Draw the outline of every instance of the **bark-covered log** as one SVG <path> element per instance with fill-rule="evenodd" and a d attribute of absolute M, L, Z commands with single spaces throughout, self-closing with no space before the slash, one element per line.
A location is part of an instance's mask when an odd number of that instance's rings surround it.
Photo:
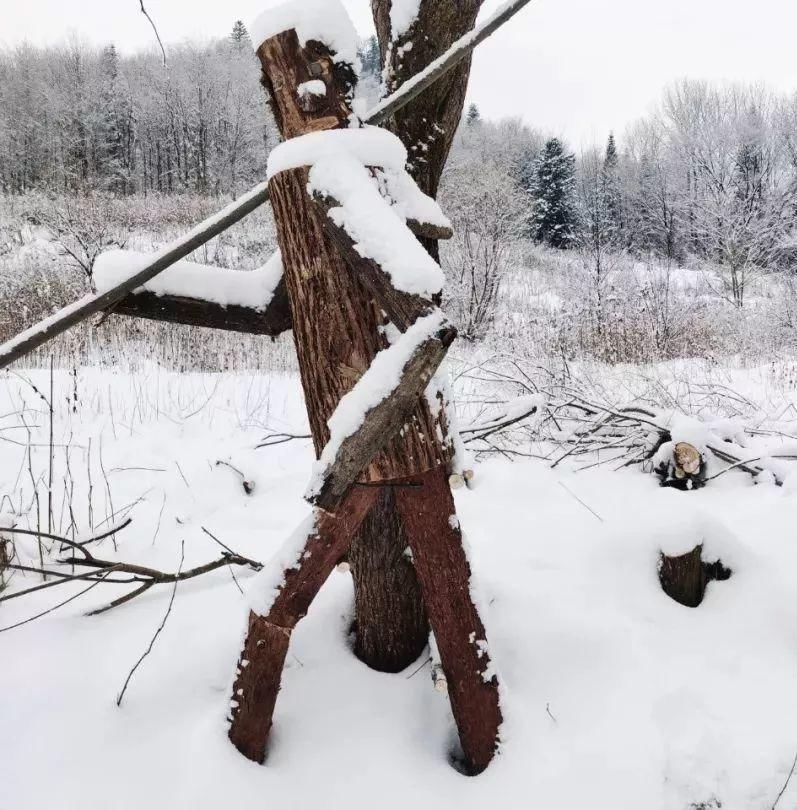
<path fill-rule="evenodd" d="M 292 314 L 293 330 L 313 440 L 318 455 L 329 440 L 328 420 L 344 395 L 351 390 L 382 347 L 375 304 L 325 234 L 322 220 L 326 218 L 307 194 L 308 168 L 301 168 L 278 173 L 269 184 Z M 304 589 L 293 589 L 293 572 L 286 573 L 286 584 L 265 620 L 252 618 L 234 694 L 235 703 L 230 738 L 241 751 L 255 761 L 262 761 L 291 628 L 305 612 L 310 599 L 345 550 L 365 511 L 356 519 L 348 518 L 368 499 L 369 506 L 378 497 L 376 488 L 355 486 L 337 512 L 337 524 L 322 548 L 308 548 L 299 570 L 313 571 Z M 286 137 L 348 124 L 351 74 L 336 64 L 320 44 L 311 42 L 303 50 L 294 31 L 282 33 L 263 43 L 258 51 L 275 115 Z M 384 451 L 370 463 L 364 477 L 371 481 L 411 474 L 439 465 L 441 451 L 431 429 L 431 415 L 419 396 L 407 430 L 391 439 Z M 310 111 L 301 107 L 296 87 L 311 78 L 326 82 L 327 95 Z M 325 521 L 334 517 L 319 509 Z"/>
<path fill-rule="evenodd" d="M 112 308 L 113 314 L 184 325 L 197 326 L 242 333 L 275 337 L 291 329 L 291 314 L 284 282 L 280 282 L 268 307 L 262 311 L 239 305 L 224 306 L 197 298 L 169 295 L 161 296 L 146 290 L 132 293 Z"/>
<path fill-rule="evenodd" d="M 499 699 L 497 675 L 491 662 L 491 655 L 482 619 L 472 599 L 471 570 L 464 548 L 453 499 L 444 469 L 437 469 L 409 479 L 406 483 L 421 483 L 420 487 L 397 487 L 395 493 L 424 600 L 448 686 L 448 692 L 463 751 L 466 771 L 475 775 L 485 769 L 495 754 L 502 717 Z"/>
<path fill-rule="evenodd" d="M 708 583 L 712 581 L 723 581 L 730 578 L 732 571 L 724 566 L 720 560 L 709 563 L 702 560 L 703 545 L 698 545 L 690 552 L 677 556 L 668 556 L 661 552 L 659 564 L 659 578 L 663 591 L 674 600 L 687 607 L 696 608 L 702 603 Z"/>
<path fill-rule="evenodd" d="M 415 350 L 403 368 L 398 385 L 391 393 L 366 413 L 359 429 L 342 442 L 332 463 L 323 473 L 323 480 L 316 494 L 311 497 L 311 502 L 327 510 L 335 509 L 358 477 L 382 449 L 403 427 L 420 401 L 422 395 L 439 367 L 456 335 L 456 329 L 445 321 L 435 333 L 422 342 Z M 407 468 L 414 466 L 408 459 Z"/>
<path fill-rule="evenodd" d="M 434 303 L 417 295 L 405 293 L 396 289 L 385 271 L 374 261 L 361 255 L 357 250 L 354 242 L 347 232 L 328 215 L 329 211 L 339 206 L 339 202 L 332 198 L 316 195 L 314 199 L 324 214 L 322 221 L 325 232 L 340 252 L 351 272 L 358 279 L 373 298 L 392 324 L 402 331 L 406 331 L 413 323 L 436 307 Z"/>
<path fill-rule="evenodd" d="M 283 583 L 266 616 L 250 613 L 247 635 L 239 661 L 232 697 L 229 737 L 238 750 L 248 758 L 259 763 L 264 762 L 267 742 L 291 634 L 298 621 L 306 615 L 311 603 L 347 548 L 351 539 L 376 498 L 376 491 L 369 488 L 356 488 L 342 504 L 337 515 L 317 510 L 315 526 L 308 534 L 306 544 L 297 564 L 283 571 Z"/>

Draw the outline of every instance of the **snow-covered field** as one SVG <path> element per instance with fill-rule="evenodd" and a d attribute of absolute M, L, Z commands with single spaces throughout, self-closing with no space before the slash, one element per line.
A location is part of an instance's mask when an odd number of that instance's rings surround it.
<path fill-rule="evenodd" d="M 269 807 L 607 808 L 613 810 L 772 807 L 797 754 L 797 548 L 797 478 L 754 486 L 744 473 L 728 473 L 697 493 L 666 490 L 637 469 L 555 467 L 538 460 L 509 461 L 499 456 L 477 465 L 476 488 L 457 491 L 457 507 L 473 551 L 475 572 L 490 608 L 485 620 L 506 690 L 502 753 L 480 778 L 464 778 L 448 764 L 454 733 L 447 700 L 433 689 L 424 659 L 397 676 L 367 670 L 350 652 L 351 578 L 336 571 L 294 635 L 267 764 L 260 768 L 241 758 L 226 740 L 224 716 L 247 610 L 244 594 L 252 573 L 224 568 L 178 587 L 172 612 L 151 653 L 135 673 L 120 709 L 115 702 L 130 669 L 144 652 L 168 607 L 172 586 L 163 585 L 98 618 L 84 616 L 132 586 L 102 585 L 38 620 L 0 633 L 0 807 L 6 810 Z M 219 550 L 203 527 L 239 553 L 265 562 L 306 513 L 302 498 L 313 454 L 306 440 L 254 450 L 268 431 L 305 432 L 305 419 L 298 382 L 291 376 L 255 374 L 179 375 L 146 365 L 134 374 L 88 369 L 55 373 L 54 531 L 84 537 L 130 515 L 133 524 L 100 545 L 103 556 L 175 571 L 185 543 L 185 568 L 217 558 Z M 19 525 L 32 525 L 32 479 L 45 502 L 49 460 L 47 408 L 30 383 L 48 395 L 47 372 L 0 377 L 0 512 L 26 512 Z M 729 581 L 711 583 L 702 607 L 688 610 L 660 590 L 656 569 L 659 550 L 688 550 L 701 540 L 735 572 Z M 0 631 L 46 609 L 85 588 L 72 583 L 0 603 Z M 774 379 L 785 402 L 794 397 L 790 381 L 760 369 L 736 374 L 738 386 L 770 396 Z M 17 554 L 33 562 L 39 558 L 35 539 L 16 537 Z M 3 595 L 40 583 L 34 575 L 15 574 Z M 778 801 L 781 809 L 797 803 L 797 778 Z M 228 461 L 256 485 L 247 496 L 236 473 L 218 461 Z M 19 415 L 31 423 L 31 443 Z"/>

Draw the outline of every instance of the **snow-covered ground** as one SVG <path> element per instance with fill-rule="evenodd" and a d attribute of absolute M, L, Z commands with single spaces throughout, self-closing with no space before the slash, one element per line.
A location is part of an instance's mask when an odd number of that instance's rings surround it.
<path fill-rule="evenodd" d="M 447 700 L 433 689 L 423 658 L 398 676 L 371 672 L 352 655 L 347 637 L 353 609 L 351 576 L 335 572 L 293 637 L 267 763 L 263 768 L 242 759 L 226 740 L 224 719 L 246 614 L 246 602 L 228 568 L 179 586 L 167 625 L 132 680 L 120 709 L 115 698 L 164 616 L 172 590 L 164 585 L 101 617 L 85 617 L 130 586 L 102 585 L 53 613 L 0 635 L 0 807 L 4 810 L 81 810 L 249 807 L 510 808 L 652 810 L 772 808 L 797 753 L 797 479 L 755 487 L 744 473 L 729 473 L 694 494 L 661 489 L 650 475 L 601 467 L 581 472 L 535 460 L 511 462 L 501 457 L 478 464 L 475 489 L 457 491 L 457 508 L 472 547 L 475 572 L 489 604 L 486 626 L 506 691 L 502 754 L 475 780 L 459 775 L 448 762 L 454 734 Z M 81 537 L 129 514 L 133 524 L 101 545 L 102 555 L 176 571 L 185 542 L 185 567 L 215 559 L 219 550 L 202 527 L 243 555 L 266 561 L 308 511 L 302 500 L 313 458 L 306 440 L 254 450 L 267 432 L 306 430 L 299 385 L 290 375 L 176 375 L 148 365 L 134 374 L 88 369 L 55 373 L 54 529 L 66 533 L 73 517 Z M 0 377 L 0 512 L 29 510 L 34 479 L 47 478 L 49 425 L 43 402 L 26 379 L 47 395 L 48 374 L 40 371 Z M 688 610 L 661 593 L 656 572 L 658 550 L 687 550 L 703 539 L 735 572 L 729 581 L 711 583 L 703 606 Z M 0 603 L 0 631 L 61 601 L 86 586 L 70 584 Z M 18 554 L 33 561 L 39 555 L 34 539 L 17 537 Z M 797 777 L 778 802 L 781 809 L 797 804 Z M 762 390 L 766 372 L 749 372 L 745 390 Z M 237 475 L 218 459 L 238 467 L 256 488 L 247 496 Z M 17 574 L 5 594 L 40 581 Z M 19 412 L 34 425 L 31 451 Z M 253 575 L 237 568 L 234 575 L 244 590 Z"/>

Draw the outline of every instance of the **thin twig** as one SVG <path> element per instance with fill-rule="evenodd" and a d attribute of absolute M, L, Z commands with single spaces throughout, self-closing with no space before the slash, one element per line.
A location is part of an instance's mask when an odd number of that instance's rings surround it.
<path fill-rule="evenodd" d="M 790 771 L 784 784 L 774 802 L 772 806 L 771 810 L 775 810 L 781 798 L 785 792 L 797 767 L 797 754 L 795 754 L 795 757 L 791 767 Z"/>
<path fill-rule="evenodd" d="M 109 570 L 102 576 L 91 584 L 90 586 L 69 598 L 42 612 L 12 625 L 0 628 L 0 633 L 20 627 L 44 616 L 73 601 L 103 582 L 116 568 Z"/>
<path fill-rule="evenodd" d="M 163 62 L 164 68 L 167 64 L 167 59 L 165 50 L 156 26 L 154 22 L 145 8 L 143 0 L 140 0 L 140 9 L 149 22 L 154 32 L 162 53 Z"/>
<path fill-rule="evenodd" d="M 181 558 L 169 603 L 161 623 L 155 632 L 147 648 L 130 671 L 118 696 L 116 702 L 117 707 L 120 707 L 125 694 L 133 675 L 144 660 L 151 652 L 158 637 L 164 628 L 172 609 L 174 602 L 184 559 L 185 541 L 181 542 Z"/>

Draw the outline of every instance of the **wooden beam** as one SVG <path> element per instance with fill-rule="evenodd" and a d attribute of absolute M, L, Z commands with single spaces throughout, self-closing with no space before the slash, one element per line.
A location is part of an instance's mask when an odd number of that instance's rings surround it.
<path fill-rule="evenodd" d="M 364 116 L 363 121 L 368 124 L 380 124 L 409 103 L 468 57 L 477 46 L 501 27 L 532 0 L 510 0 L 501 7 L 483 23 L 456 41 L 450 48 L 423 71 L 406 82 L 394 93 L 381 101 Z"/>
<path fill-rule="evenodd" d="M 316 510 L 315 519 L 299 549 L 292 549 L 284 556 L 289 558 L 298 550 L 296 564 L 278 554 L 284 566 L 274 579 L 282 582 L 265 616 L 250 612 L 246 639 L 240 655 L 233 691 L 229 738 L 238 750 L 249 759 L 262 764 L 265 758 L 267 742 L 292 631 L 300 619 L 304 617 L 317 593 L 347 549 L 350 541 L 373 504 L 377 494 L 374 489 L 358 488 L 343 502 L 337 515 Z"/>
<path fill-rule="evenodd" d="M 472 596 L 470 564 L 464 549 L 462 533 L 456 520 L 456 510 L 445 470 L 437 469 L 396 483 L 395 497 L 413 557 L 413 562 L 447 682 L 452 711 L 457 726 L 468 773 L 477 775 L 488 766 L 497 749 L 502 715 L 499 700 L 498 676 L 493 667 L 484 624 Z"/>
<path fill-rule="evenodd" d="M 343 227 L 336 224 L 328 214 L 330 210 L 340 206 L 339 202 L 328 196 L 315 195 L 314 201 L 323 212 L 323 226 L 326 233 L 345 260 L 351 274 L 360 281 L 394 325 L 401 331 L 405 331 L 419 318 L 427 314 L 437 307 L 435 303 L 420 296 L 399 291 L 394 287 L 388 274 L 373 260 L 362 256 L 355 248 L 355 243 Z"/>
<path fill-rule="evenodd" d="M 248 334 L 276 337 L 292 328 L 291 315 L 284 281 L 281 281 L 268 307 L 263 310 L 237 305 L 222 306 L 216 303 L 195 298 L 169 295 L 160 296 L 150 291 L 137 291 L 130 294 L 113 307 L 112 314 L 169 323 L 210 328 Z"/>
<path fill-rule="evenodd" d="M 224 231 L 253 211 L 268 199 L 268 188 L 266 183 L 257 186 L 221 211 L 198 225 L 187 234 L 177 239 L 159 251 L 134 275 L 108 291 L 90 294 L 64 308 L 54 315 L 18 335 L 0 346 L 0 369 L 4 368 L 75 325 L 94 315 L 110 308 L 130 293 L 178 261 L 190 255 L 193 251 Z"/>
<path fill-rule="evenodd" d="M 336 510 L 357 479 L 373 460 L 405 425 L 418 405 L 420 398 L 439 367 L 456 336 L 456 328 L 444 321 L 438 330 L 419 345 L 403 368 L 399 382 L 392 393 L 367 413 L 360 428 L 342 442 L 334 460 L 323 473 L 323 480 L 317 492 L 309 498 L 311 503 L 328 510 Z"/>

